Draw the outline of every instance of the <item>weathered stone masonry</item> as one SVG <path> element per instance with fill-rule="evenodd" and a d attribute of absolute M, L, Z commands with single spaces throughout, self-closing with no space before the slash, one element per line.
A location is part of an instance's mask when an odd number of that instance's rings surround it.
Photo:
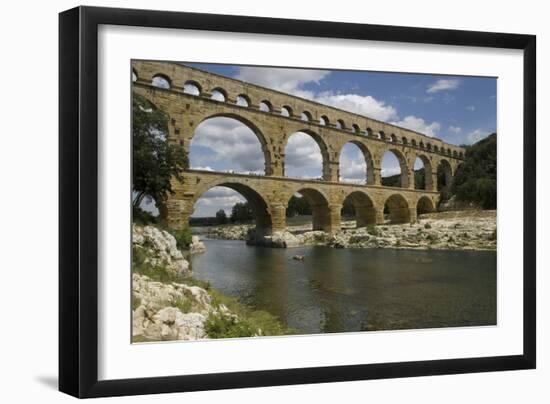
<path fill-rule="evenodd" d="M 441 165 L 449 185 L 456 169 L 464 157 L 464 149 L 410 130 L 252 84 L 173 63 L 134 61 L 132 67 L 134 92 L 143 96 L 169 116 L 169 141 L 179 143 L 187 153 L 195 130 L 200 123 L 212 117 L 227 117 L 236 119 L 250 128 L 259 139 L 265 159 L 265 176 L 261 176 L 192 170 L 185 170 L 183 183 L 174 182 L 175 195 L 171 196 L 167 205 L 169 226 L 178 227 L 188 222 L 195 203 L 202 194 L 214 186 L 226 186 L 239 192 L 247 199 L 255 211 L 257 231 L 267 234 L 286 228 L 285 212 L 290 196 L 299 191 L 313 207 L 313 228 L 332 232 L 340 230 L 340 212 L 345 198 L 350 195 L 355 208 L 358 226 L 384 222 L 384 205 L 388 207 L 391 222 L 414 222 L 419 211 L 432 211 L 440 198 L 437 189 L 437 167 Z M 308 133 L 318 143 L 323 159 L 323 180 L 307 180 L 284 177 L 285 146 L 290 136 L 297 131 Z M 339 182 L 339 159 L 342 147 L 349 142 L 357 145 L 364 155 L 367 166 L 367 184 L 359 185 Z M 386 151 L 392 151 L 399 160 L 401 171 L 401 188 L 381 186 L 381 160 Z M 426 174 L 426 190 L 414 190 L 414 163 L 417 157 L 422 160 Z M 155 77 L 162 77 L 169 85 L 168 89 L 154 87 L 152 83 Z M 198 95 L 186 94 L 183 87 L 190 84 L 200 91 Z M 210 98 L 214 91 L 222 93 L 226 101 L 220 102 Z M 235 104 L 238 98 L 245 101 L 245 106 Z"/>

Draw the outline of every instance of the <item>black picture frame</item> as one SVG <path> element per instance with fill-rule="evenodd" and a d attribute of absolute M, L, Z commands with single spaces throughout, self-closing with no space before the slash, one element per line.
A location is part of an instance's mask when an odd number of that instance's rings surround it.
<path fill-rule="evenodd" d="M 314 383 L 525 369 L 534 369 L 536 365 L 536 75 L 536 36 L 527 35 L 313 21 L 143 10 L 78 7 L 61 13 L 59 19 L 59 235 L 59 390 L 77 397 L 96 397 Z M 523 210 L 524 227 L 523 242 L 523 353 L 519 355 L 473 358 L 289 369 L 99 381 L 98 376 L 98 112 L 98 28 L 99 24 L 235 32 L 414 43 L 518 49 L 523 51 L 524 64 L 523 115 L 524 169 Z"/>

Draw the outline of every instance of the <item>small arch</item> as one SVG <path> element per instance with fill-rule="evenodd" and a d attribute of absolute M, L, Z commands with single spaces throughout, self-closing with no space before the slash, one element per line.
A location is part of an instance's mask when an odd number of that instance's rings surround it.
<path fill-rule="evenodd" d="M 453 152 L 453 157 L 458 157 L 458 153 L 455 149 Z"/>
<path fill-rule="evenodd" d="M 266 100 L 264 100 L 260 102 L 259 106 L 259 110 L 263 112 L 272 112 L 273 110 L 272 104 L 268 101 Z"/>
<path fill-rule="evenodd" d="M 405 145 L 409 144 L 408 143 L 408 141 L 406 137 L 402 137 L 402 143 Z"/>
<path fill-rule="evenodd" d="M 384 210 L 385 214 L 387 211 L 387 219 L 390 223 L 394 224 L 401 223 L 407 223 L 411 221 L 409 205 L 406 199 L 400 194 L 393 194 L 385 200 Z"/>
<path fill-rule="evenodd" d="M 432 146 L 431 143 L 427 143 L 426 148 L 429 152 L 430 151 L 432 150 Z"/>
<path fill-rule="evenodd" d="M 241 94 L 237 96 L 235 104 L 238 106 L 247 107 L 249 107 L 251 102 L 250 103 L 250 99 L 247 95 L 243 94 Z"/>
<path fill-rule="evenodd" d="M 383 131 L 379 131 L 379 139 L 383 140 L 387 140 L 385 139 L 387 138 L 385 133 Z"/>
<path fill-rule="evenodd" d="M 345 124 L 343 120 L 342 119 L 338 119 L 335 124 L 335 127 L 338 129 L 344 130 L 345 128 Z"/>
<path fill-rule="evenodd" d="M 446 151 L 447 155 L 449 155 L 450 157 L 451 153 L 451 149 L 449 148 L 448 147 Z"/>
<path fill-rule="evenodd" d="M 424 145 L 423 141 L 420 141 L 419 144 L 419 148 L 424 149 Z"/>
<path fill-rule="evenodd" d="M 211 99 L 217 101 L 222 102 L 226 102 L 227 98 L 227 92 L 224 90 L 220 88 L 216 88 L 211 91 Z"/>
<path fill-rule="evenodd" d="M 292 117 L 292 108 L 286 105 L 281 108 L 280 115 L 281 115 L 285 117 Z"/>
<path fill-rule="evenodd" d="M 138 80 L 138 76 L 137 72 L 133 67 L 132 70 L 132 82 L 136 82 Z"/>
<path fill-rule="evenodd" d="M 301 114 L 301 120 L 305 122 L 311 122 L 312 118 L 312 117 L 311 113 L 307 111 L 303 111 Z"/>
<path fill-rule="evenodd" d="M 324 126 L 328 126 L 330 122 L 327 116 L 325 115 L 324 115 L 320 117 L 319 121 L 319 125 Z"/>
<path fill-rule="evenodd" d="M 171 81 L 169 77 L 163 74 L 157 74 L 153 76 L 152 81 L 152 86 L 159 88 L 166 89 L 170 89 L 171 87 Z"/>
<path fill-rule="evenodd" d="M 371 128 L 367 127 L 365 131 L 367 137 L 373 137 L 373 130 Z"/>
<path fill-rule="evenodd" d="M 434 152 L 439 153 L 439 147 L 436 145 L 434 145 Z"/>
<path fill-rule="evenodd" d="M 391 134 L 390 137 L 390 141 L 394 143 L 398 142 L 397 136 L 395 134 Z"/>
<path fill-rule="evenodd" d="M 359 134 L 360 133 L 360 129 L 359 125 L 355 124 L 352 124 L 352 128 L 351 131 L 356 134 Z"/>
<path fill-rule="evenodd" d="M 415 139 L 411 139 L 411 144 L 413 147 L 417 147 L 417 143 Z"/>
<path fill-rule="evenodd" d="M 433 202 L 430 198 L 426 196 L 422 196 L 418 201 L 416 207 L 417 213 L 417 217 L 420 215 L 433 212 L 435 211 L 435 208 Z"/>
<path fill-rule="evenodd" d="M 363 191 L 354 191 L 347 195 L 343 202 L 341 213 L 342 218 L 346 217 L 355 217 L 356 227 L 364 227 L 372 224 L 376 224 L 376 212 L 374 204 L 371 198 Z"/>
<path fill-rule="evenodd" d="M 187 94 L 198 96 L 201 94 L 202 90 L 200 84 L 195 81 L 190 81 L 192 80 L 185 82 L 184 86 L 183 87 L 183 92 Z"/>

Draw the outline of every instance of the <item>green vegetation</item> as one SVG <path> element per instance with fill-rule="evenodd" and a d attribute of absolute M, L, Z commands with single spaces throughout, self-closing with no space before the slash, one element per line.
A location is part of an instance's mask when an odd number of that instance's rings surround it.
<path fill-rule="evenodd" d="M 144 200 L 154 200 L 162 216 L 165 209 L 165 202 L 168 195 L 173 193 L 171 179 L 182 181 L 181 171 L 188 166 L 188 158 L 181 145 L 167 142 L 168 124 L 168 118 L 163 112 L 156 108 L 144 98 L 133 93 L 132 115 L 133 171 L 132 185 L 133 195 L 133 207 L 139 207 Z"/>
<path fill-rule="evenodd" d="M 192 233 L 190 228 L 189 225 L 185 225 L 179 229 L 175 230 L 169 230 L 169 232 L 173 235 L 176 240 L 178 248 L 181 249 L 186 249 L 188 248 L 192 241 Z"/>
<path fill-rule="evenodd" d="M 380 231 L 376 226 L 371 224 L 367 226 L 367 233 L 374 236 L 379 236 L 381 235 Z"/>
<path fill-rule="evenodd" d="M 216 212 L 216 219 L 219 224 L 225 224 L 229 221 L 228 220 L 225 210 L 221 209 Z"/>
<path fill-rule="evenodd" d="M 181 281 L 181 277 L 173 272 L 169 271 L 166 267 L 161 265 L 153 266 L 147 261 L 147 255 L 142 247 L 133 246 L 132 253 L 132 268 L 134 273 L 146 276 L 152 280 L 164 283 L 169 283 L 177 281 Z"/>
<path fill-rule="evenodd" d="M 236 223 L 244 223 L 252 221 L 254 218 L 254 213 L 250 205 L 247 200 L 246 202 L 238 202 L 233 206 L 230 218 L 231 222 Z"/>
<path fill-rule="evenodd" d="M 497 201 L 497 184 L 496 180 L 497 174 L 497 163 L 496 159 L 497 145 L 497 136 L 494 132 L 493 134 L 468 147 L 465 156 L 465 160 L 457 169 L 451 189 L 451 194 L 456 196 L 459 201 L 473 202 L 479 205 L 484 209 L 496 209 Z"/>
<path fill-rule="evenodd" d="M 293 194 L 291 198 L 290 198 L 286 212 L 286 216 L 289 217 L 308 215 L 312 215 L 312 211 L 310 205 L 304 197 L 298 197 Z"/>

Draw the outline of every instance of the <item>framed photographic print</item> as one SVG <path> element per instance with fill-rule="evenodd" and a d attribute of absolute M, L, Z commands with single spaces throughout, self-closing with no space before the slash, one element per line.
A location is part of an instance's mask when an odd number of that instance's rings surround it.
<path fill-rule="evenodd" d="M 60 13 L 60 390 L 78 398 L 522 369 L 535 368 L 535 36 L 524 35 L 155 11 L 80 7 Z"/>

